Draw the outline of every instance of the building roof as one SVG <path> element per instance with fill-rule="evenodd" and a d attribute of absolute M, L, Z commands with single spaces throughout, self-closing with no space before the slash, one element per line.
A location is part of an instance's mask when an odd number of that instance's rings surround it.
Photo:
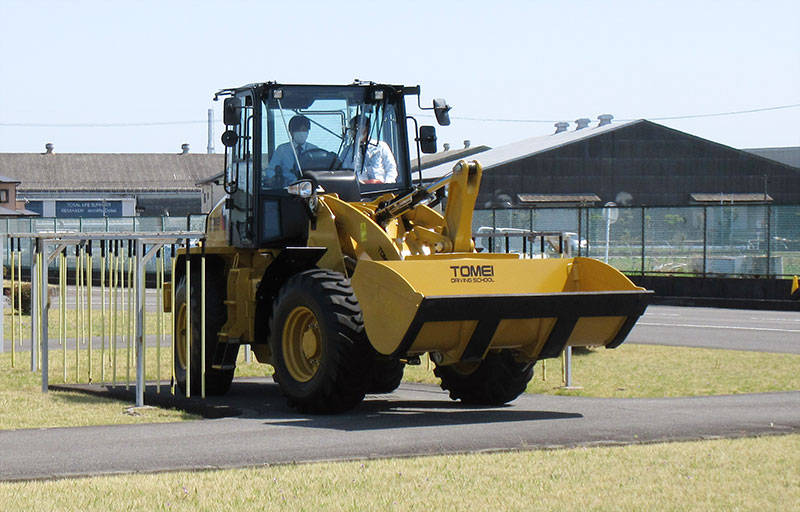
<path fill-rule="evenodd" d="M 475 154 L 484 152 L 492 148 L 484 145 L 478 146 L 471 146 L 467 148 L 451 149 L 446 151 L 442 151 L 432 154 L 422 155 L 420 160 L 422 165 L 422 170 L 447 162 L 452 162 L 469 157 Z M 411 163 L 412 170 L 416 171 L 418 167 L 417 159 L 413 159 Z"/>
<path fill-rule="evenodd" d="M 581 129 L 528 138 L 510 144 L 487 150 L 481 153 L 479 158 L 484 170 L 524 158 L 582 140 L 638 123 L 645 121 L 643 120 L 613 123 L 602 126 L 589 127 Z M 452 170 L 452 164 L 444 163 L 423 170 L 423 179 L 432 180 L 443 176 Z"/>
<path fill-rule="evenodd" d="M 601 201 L 601 198 L 595 194 L 588 193 L 582 194 L 516 194 L 520 203 L 528 205 L 534 205 L 541 204 L 551 206 L 555 204 L 572 205 L 592 205 Z"/>
<path fill-rule="evenodd" d="M 224 154 L 106 154 L 102 153 L 88 154 L 72 154 L 0 153 L 0 175 L 7 176 L 19 182 L 18 191 L 22 193 L 45 191 L 107 191 L 122 192 L 161 191 L 195 191 L 197 183 L 221 171 L 224 161 Z"/>
<path fill-rule="evenodd" d="M 766 158 L 780 162 L 800 169 L 800 147 L 769 147 L 767 148 L 758 148 L 744 149 L 744 151 Z"/>
<path fill-rule="evenodd" d="M 691 193 L 690 197 L 693 202 L 700 203 L 709 203 L 713 204 L 726 203 L 758 203 L 771 202 L 774 200 L 770 195 L 761 193 Z"/>
<path fill-rule="evenodd" d="M 34 216 L 40 215 L 36 212 L 25 209 L 15 210 L 8 208 L 0 206 L 0 217 L 11 217 Z"/>

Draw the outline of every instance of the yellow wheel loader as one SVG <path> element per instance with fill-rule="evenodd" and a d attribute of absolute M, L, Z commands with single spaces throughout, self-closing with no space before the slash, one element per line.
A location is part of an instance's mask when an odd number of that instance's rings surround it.
<path fill-rule="evenodd" d="M 432 107 L 421 107 L 419 88 L 357 81 L 349 85 L 287 85 L 273 81 L 218 91 L 215 99 L 224 97 L 225 197 L 207 217 L 206 239 L 179 252 L 174 261 L 175 361 L 178 385 L 195 393 L 201 388 L 201 327 L 205 327 L 205 380 L 207 393 L 225 393 L 229 389 L 240 344 L 250 344 L 258 361 L 274 366 L 274 378 L 291 406 L 308 413 L 336 413 L 358 406 L 366 394 L 391 392 L 400 384 L 405 364 L 419 364 L 420 356 L 429 354 L 442 387 L 462 403 L 496 405 L 512 401 L 525 389 L 537 360 L 557 357 L 567 346 L 619 346 L 647 306 L 648 292 L 635 286 L 617 270 L 591 258 L 526 259 L 518 255 L 478 253 L 472 236 L 472 214 L 481 179 L 480 163 L 462 161 L 456 164 L 451 174 L 429 184 L 412 182 L 409 145 L 417 154 L 436 152 L 435 127 L 418 125 L 404 107 L 406 96 L 416 96 L 420 108 L 433 111 L 439 124 L 449 124 L 449 105 L 437 98 Z M 200 299 L 200 255 L 206 255 L 205 300 Z M 201 325 L 201 307 L 205 307 L 205 326 Z"/>

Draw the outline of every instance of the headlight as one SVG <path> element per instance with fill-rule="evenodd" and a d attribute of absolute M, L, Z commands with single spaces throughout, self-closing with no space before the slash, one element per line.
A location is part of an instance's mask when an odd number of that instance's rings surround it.
<path fill-rule="evenodd" d="M 312 196 L 313 192 L 313 183 L 309 180 L 302 180 L 288 186 L 286 189 L 289 194 L 295 195 L 303 198 L 307 198 Z"/>

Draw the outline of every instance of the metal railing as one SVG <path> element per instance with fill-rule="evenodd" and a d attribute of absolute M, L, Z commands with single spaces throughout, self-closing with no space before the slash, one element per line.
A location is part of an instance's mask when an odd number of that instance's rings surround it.
<path fill-rule="evenodd" d="M 517 209 L 476 210 L 472 229 L 477 232 L 481 228 L 498 232 L 535 232 L 539 230 L 559 230 L 570 236 L 572 256 L 587 256 L 607 261 L 625 273 L 645 275 L 726 276 L 751 276 L 787 278 L 800 273 L 800 205 L 735 205 L 727 204 L 672 207 L 618 207 L 615 222 L 609 223 L 603 207 Z"/>
<path fill-rule="evenodd" d="M 148 305 L 154 310 L 155 322 L 156 377 L 153 384 L 157 392 L 161 391 L 161 351 L 165 341 L 169 342 L 172 389 L 175 393 L 174 320 L 166 327 L 162 297 L 171 267 L 166 253 L 174 255 L 177 246 L 190 246 L 205 235 L 197 230 L 168 233 L 14 233 L 0 236 L 0 262 L 8 257 L 10 273 L 11 337 L 11 364 L 15 366 L 17 347 L 23 347 L 23 341 L 29 341 L 31 371 L 41 371 L 42 391 L 47 393 L 50 379 L 51 334 L 56 335 L 63 354 L 63 380 L 68 381 L 68 345 L 73 344 L 75 382 L 108 384 L 131 386 L 131 371 L 135 371 L 136 406 L 143 406 L 145 385 L 145 353 L 147 345 L 146 310 Z M 26 284 L 29 298 L 30 338 L 23 339 L 23 301 Z M 148 263 L 152 263 L 155 276 L 153 293 L 148 304 L 145 279 Z M 201 256 L 201 280 L 200 299 L 187 294 L 187 301 L 205 299 L 205 256 Z M 57 327 L 50 329 L 50 301 L 54 296 L 58 302 Z M 190 354 L 191 320 L 186 314 L 186 354 Z M 21 270 L 24 259 L 28 259 L 31 280 L 23 282 Z M 186 396 L 190 396 L 189 369 L 187 368 Z M 3 347 L 4 334 L 0 326 L 0 353 Z M 67 303 L 74 297 L 74 309 L 67 309 Z M 118 359 L 120 353 L 125 360 L 121 369 Z M 68 314 L 73 317 L 74 325 L 68 326 Z M 187 276 L 190 271 L 190 259 L 186 258 Z M 205 364 L 200 369 L 201 380 L 205 375 Z M 99 350 L 99 373 L 95 368 L 98 363 L 96 350 Z M 22 250 L 23 245 L 31 248 L 25 255 Z M 0 302 L 0 319 L 5 316 Z M 176 304 L 172 288 L 172 305 Z M 206 347 L 201 337 L 201 350 Z M 124 378 L 117 372 L 124 369 Z"/>

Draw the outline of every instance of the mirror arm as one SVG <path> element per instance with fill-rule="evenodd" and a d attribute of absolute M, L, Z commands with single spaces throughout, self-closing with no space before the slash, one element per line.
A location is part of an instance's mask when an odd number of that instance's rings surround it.
<path fill-rule="evenodd" d="M 412 116 L 406 116 L 406 121 L 411 120 L 414 122 L 415 128 L 415 138 L 417 154 L 418 170 L 418 185 L 422 187 L 423 179 L 421 163 L 421 152 L 420 143 L 419 128 L 417 120 Z"/>

